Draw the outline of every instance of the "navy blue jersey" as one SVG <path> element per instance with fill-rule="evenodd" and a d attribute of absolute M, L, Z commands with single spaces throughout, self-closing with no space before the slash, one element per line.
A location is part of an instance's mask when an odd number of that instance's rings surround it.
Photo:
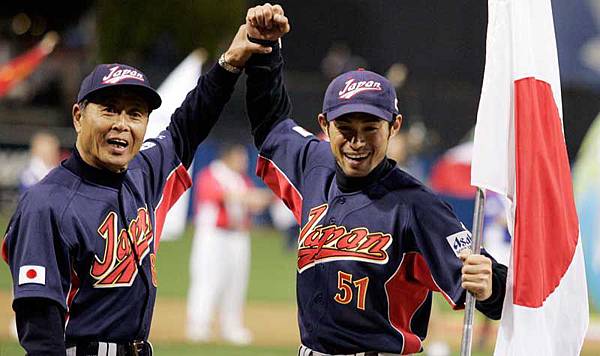
<path fill-rule="evenodd" d="M 3 254 L 11 269 L 13 279 L 14 299 L 40 297 L 54 301 L 66 311 L 66 342 L 89 341 L 124 342 L 148 339 L 156 293 L 156 258 L 162 226 L 167 211 L 192 183 L 186 169 L 190 164 L 197 146 L 207 135 L 231 95 L 237 77 L 216 65 L 205 75 L 201 77 L 196 88 L 190 92 L 181 106 L 173 115 L 169 127 L 158 136 L 145 142 L 124 173 L 119 174 L 91 167 L 82 160 L 77 151 L 69 158 L 23 195 L 9 224 L 3 246 Z"/>
<path fill-rule="evenodd" d="M 461 285 L 461 261 L 458 253 L 471 246 L 471 236 L 449 207 L 417 180 L 385 160 L 372 170 L 356 189 L 347 189 L 349 181 L 336 163 L 328 142 L 321 141 L 288 118 L 291 106 L 283 81 L 283 61 L 279 49 L 276 45 L 270 55 L 253 55 L 246 66 L 248 115 L 259 154 L 256 173 L 292 211 L 301 227 L 298 239 L 297 282 L 298 318 L 302 345 L 325 354 L 349 354 L 369 351 L 408 354 L 419 352 L 427 332 L 433 291 L 441 293 L 454 309 L 464 307 L 465 292 Z M 478 303 L 478 309 L 494 318 L 499 318 L 504 294 L 505 270 L 493 262 L 493 292 L 488 301 Z"/>
<path fill-rule="evenodd" d="M 319 140 L 288 119 L 278 123 L 267 137 L 261 148 L 257 170 L 258 174 L 276 194 L 281 197 L 297 218 L 301 228 L 298 240 L 297 289 L 300 328 L 302 343 L 313 350 L 335 354 L 373 351 L 411 354 L 421 350 L 421 341 L 425 338 L 431 305 L 431 291 L 439 291 L 454 308 L 462 308 L 465 294 L 461 286 L 461 273 L 462 263 L 458 257 L 460 250 L 471 245 L 470 234 L 453 214 L 450 208 L 414 178 L 396 167 L 378 181 L 359 191 L 344 194 L 338 187 L 335 177 L 335 161 L 328 143 Z"/>

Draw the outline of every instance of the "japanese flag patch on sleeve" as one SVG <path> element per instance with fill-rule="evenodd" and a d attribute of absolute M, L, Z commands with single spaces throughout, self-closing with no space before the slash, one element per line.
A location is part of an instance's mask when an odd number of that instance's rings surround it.
<path fill-rule="evenodd" d="M 45 267 L 41 266 L 33 265 L 24 265 L 19 268 L 19 272 L 18 285 L 29 284 L 38 284 L 45 285 L 45 277 L 46 271 Z"/>

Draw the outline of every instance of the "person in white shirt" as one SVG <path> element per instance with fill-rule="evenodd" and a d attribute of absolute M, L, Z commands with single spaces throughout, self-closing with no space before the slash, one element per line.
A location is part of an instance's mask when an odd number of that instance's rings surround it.
<path fill-rule="evenodd" d="M 196 205 L 195 222 L 195 231 L 190 260 L 190 284 L 188 292 L 187 323 L 187 338 L 193 342 L 208 342 L 212 337 L 212 321 L 219 310 L 221 337 L 227 342 L 240 345 L 249 344 L 252 340 L 252 335 L 243 323 L 243 317 L 250 263 L 250 230 L 252 214 L 264 209 L 271 202 L 272 196 L 266 189 L 256 189 L 247 174 L 248 160 L 246 148 L 241 145 L 232 145 L 224 148 L 219 158 L 199 173 L 194 191 Z"/>

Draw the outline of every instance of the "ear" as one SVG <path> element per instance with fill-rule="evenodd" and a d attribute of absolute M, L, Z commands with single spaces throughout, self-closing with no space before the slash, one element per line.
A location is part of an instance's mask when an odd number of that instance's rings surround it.
<path fill-rule="evenodd" d="M 73 125 L 78 134 L 81 130 L 81 126 L 82 126 L 81 122 L 83 113 L 82 109 L 78 103 L 77 103 L 73 105 L 72 111 L 72 115 Z"/>
<path fill-rule="evenodd" d="M 324 134 L 326 134 L 329 139 L 328 124 L 329 124 L 325 116 L 322 113 L 318 115 L 317 119 L 320 127 Z"/>
<path fill-rule="evenodd" d="M 390 137 L 392 137 L 396 135 L 399 131 L 402 123 L 403 118 L 402 115 L 397 115 L 393 123 L 392 124 L 390 131 Z"/>

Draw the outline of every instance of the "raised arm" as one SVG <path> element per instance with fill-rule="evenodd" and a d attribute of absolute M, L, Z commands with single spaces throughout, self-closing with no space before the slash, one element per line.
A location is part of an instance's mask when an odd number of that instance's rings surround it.
<path fill-rule="evenodd" d="M 272 48 L 272 52 L 264 54 L 253 54 L 246 64 L 247 82 L 246 103 L 252 131 L 256 145 L 259 149 L 274 124 L 288 117 L 291 110 L 291 103 L 286 91 L 283 79 L 283 59 L 281 53 L 280 38 L 291 29 L 281 6 L 266 4 L 249 9 L 246 19 L 247 30 L 250 41 Z"/>
<path fill-rule="evenodd" d="M 235 68 L 242 68 L 250 56 L 254 53 L 266 53 L 271 52 L 271 48 L 248 41 L 246 25 L 241 25 L 228 49 L 224 54 L 225 63 L 229 64 L 229 71 L 217 63 L 205 74 L 201 76 L 195 88 L 189 92 L 182 104 L 173 114 L 168 129 L 173 137 L 176 153 L 185 167 L 189 167 L 197 147 L 207 136 L 219 117 L 225 105 L 229 101 L 240 72 Z"/>

